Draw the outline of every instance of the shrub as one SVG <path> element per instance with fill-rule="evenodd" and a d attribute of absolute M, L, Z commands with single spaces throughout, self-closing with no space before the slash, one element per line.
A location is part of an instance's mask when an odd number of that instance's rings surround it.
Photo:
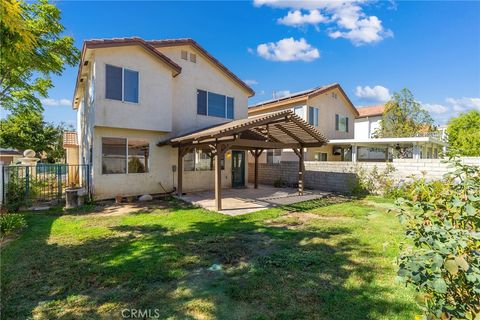
<path fill-rule="evenodd" d="M 413 246 L 403 248 L 398 260 L 399 264 L 398 276 L 407 284 L 412 284 L 419 293 L 417 300 L 424 313 L 424 319 L 478 319 L 480 313 L 480 168 L 463 164 L 457 159 L 450 159 L 453 169 L 442 181 L 428 182 L 423 179 L 413 182 L 404 191 L 405 198 L 399 198 L 397 202 L 400 220 L 406 227 L 406 234 L 413 242 Z"/>
<path fill-rule="evenodd" d="M 22 178 L 20 178 L 16 175 L 10 175 L 6 188 L 6 203 L 5 205 L 7 212 L 18 212 L 21 206 L 25 205 L 25 184 Z"/>
<path fill-rule="evenodd" d="M 368 170 L 359 164 L 357 162 L 351 171 L 356 175 L 356 179 L 352 180 L 350 187 L 351 193 L 354 195 L 377 194 L 383 195 L 387 193 L 390 193 L 393 188 L 395 183 L 394 179 L 390 177 L 390 174 L 396 170 L 392 164 L 388 163 L 383 171 L 380 171 L 377 166 L 374 166 L 372 170 Z"/>
<path fill-rule="evenodd" d="M 0 215 L 0 233 L 1 233 L 0 237 L 3 238 L 11 234 L 16 231 L 18 231 L 26 227 L 27 225 L 23 215 L 17 214 L 2 214 L 4 215 Z"/>
<path fill-rule="evenodd" d="M 286 182 L 281 178 L 279 178 L 274 181 L 273 186 L 276 188 L 281 188 L 286 186 Z"/>

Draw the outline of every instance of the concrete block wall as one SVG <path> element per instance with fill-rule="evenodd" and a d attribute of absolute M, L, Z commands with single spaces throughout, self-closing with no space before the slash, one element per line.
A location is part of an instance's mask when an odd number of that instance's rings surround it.
<path fill-rule="evenodd" d="M 356 162 L 358 163 L 330 161 L 325 162 L 313 161 L 305 161 L 305 188 L 344 193 L 350 192 L 352 186 L 357 178 L 355 172 L 358 166 L 370 171 L 376 167 L 379 172 L 383 172 L 387 167 L 387 163 L 383 162 Z M 446 163 L 442 163 L 442 159 L 421 159 L 417 160 L 407 159 L 396 159 L 390 164 L 396 169 L 389 176 L 398 182 L 411 180 L 416 177 L 424 177 L 428 180 L 437 180 L 442 178 L 444 174 L 451 170 Z M 284 161 L 278 164 L 271 164 L 259 163 L 259 184 L 273 185 L 275 180 L 280 179 L 290 184 L 294 184 L 298 182 L 298 162 L 286 162 Z M 466 157 L 461 160 L 466 164 L 480 166 L 480 157 Z M 249 163 L 249 182 L 253 184 L 254 176 L 254 167 L 253 163 Z"/>

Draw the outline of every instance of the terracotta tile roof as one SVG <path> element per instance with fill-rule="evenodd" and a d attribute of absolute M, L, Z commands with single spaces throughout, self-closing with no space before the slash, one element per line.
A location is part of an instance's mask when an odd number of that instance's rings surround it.
<path fill-rule="evenodd" d="M 74 147 L 78 146 L 78 144 L 77 133 L 72 131 L 65 131 L 63 135 L 63 147 Z"/>
<path fill-rule="evenodd" d="M 377 105 L 373 106 L 363 107 L 357 108 L 359 115 L 357 118 L 370 117 L 375 116 L 379 116 L 383 114 L 384 110 L 384 105 Z"/>
<path fill-rule="evenodd" d="M 190 38 L 182 38 L 178 39 L 171 39 L 157 40 L 145 41 L 154 47 L 165 47 L 186 45 L 190 45 L 196 48 L 200 52 L 208 59 L 214 64 L 218 67 L 232 79 L 249 92 L 251 98 L 255 94 L 254 90 L 243 81 L 239 78 L 231 71 L 201 46 L 194 40 Z"/>
<path fill-rule="evenodd" d="M 252 88 L 245 83 L 232 72 L 209 53 L 195 41 L 192 39 L 187 38 L 183 39 L 172 39 L 160 40 L 146 41 L 138 37 L 133 37 L 131 38 L 94 39 L 84 41 L 81 57 L 81 61 L 78 70 L 73 101 L 74 109 L 79 101 L 75 97 L 76 93 L 81 81 L 82 68 L 85 63 L 85 55 L 87 49 L 103 48 L 121 46 L 139 45 L 147 51 L 168 65 L 171 69 L 174 77 L 181 73 L 181 67 L 168 57 L 166 55 L 155 49 L 155 47 L 164 47 L 182 45 L 192 45 L 208 59 L 217 66 L 231 78 L 235 82 L 248 91 L 251 98 L 255 93 Z"/>
<path fill-rule="evenodd" d="M 78 69 L 76 82 L 74 91 L 73 104 L 74 109 L 79 101 L 75 97 L 79 86 L 83 79 L 81 79 L 82 69 L 85 64 L 85 57 L 87 49 L 103 48 L 121 46 L 128 46 L 137 45 L 143 48 L 148 52 L 163 62 L 172 69 L 172 73 L 174 77 L 181 73 L 181 67 L 165 55 L 157 50 L 149 44 L 144 40 L 140 38 L 136 37 L 130 38 L 124 38 L 102 39 L 96 39 L 88 40 L 84 41 L 81 56 L 81 60 Z"/>
<path fill-rule="evenodd" d="M 16 149 L 4 148 L 0 148 L 0 156 L 15 155 L 22 155 L 22 153 Z"/>
<path fill-rule="evenodd" d="M 289 100 L 301 100 L 311 98 L 324 93 L 331 90 L 338 88 L 347 101 L 348 104 L 356 114 L 357 110 L 352 103 L 338 82 L 326 85 L 322 86 L 311 89 L 293 93 L 289 95 L 282 97 L 278 99 L 274 99 L 260 102 L 249 107 L 249 113 L 274 108 L 281 104 L 288 103 Z"/>
<path fill-rule="evenodd" d="M 168 57 L 162 53 L 157 50 L 146 41 L 142 39 L 137 37 L 131 38 L 124 38 L 102 39 L 98 39 L 88 40 L 83 43 L 86 48 L 98 48 L 111 47 L 122 46 L 139 45 L 157 58 L 158 58 L 169 66 L 174 72 L 174 76 L 178 75 L 181 71 L 181 67 Z"/>

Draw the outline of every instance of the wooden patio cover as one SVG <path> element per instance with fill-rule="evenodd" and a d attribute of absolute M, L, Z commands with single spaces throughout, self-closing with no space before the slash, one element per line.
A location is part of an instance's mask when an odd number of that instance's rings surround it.
<path fill-rule="evenodd" d="M 169 145 L 178 148 L 177 187 L 177 194 L 182 196 L 183 164 L 183 156 L 195 149 L 201 149 L 207 151 L 214 157 L 215 169 L 215 197 L 217 210 L 221 210 L 221 160 L 227 150 L 249 150 L 255 159 L 254 180 L 254 186 L 258 189 L 258 159 L 264 149 L 292 149 L 299 158 L 299 194 L 303 195 L 304 181 L 304 148 L 311 147 L 319 147 L 327 143 L 327 139 L 312 126 L 289 110 L 271 113 L 233 121 L 179 136 L 162 140 L 156 145 L 160 146 Z"/>

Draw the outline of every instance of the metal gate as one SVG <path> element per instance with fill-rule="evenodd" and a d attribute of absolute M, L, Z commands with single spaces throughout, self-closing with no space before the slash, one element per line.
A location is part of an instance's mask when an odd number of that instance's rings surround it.
<path fill-rule="evenodd" d="M 89 165 L 46 164 L 38 164 L 35 166 L 25 166 L 21 165 L 11 166 L 3 166 L 2 173 L 2 204 L 6 204 L 13 201 L 18 201 L 23 204 L 28 206 L 35 205 L 51 205 L 61 203 L 65 198 L 65 189 L 71 187 L 83 188 L 88 196 L 90 193 L 90 178 Z"/>

